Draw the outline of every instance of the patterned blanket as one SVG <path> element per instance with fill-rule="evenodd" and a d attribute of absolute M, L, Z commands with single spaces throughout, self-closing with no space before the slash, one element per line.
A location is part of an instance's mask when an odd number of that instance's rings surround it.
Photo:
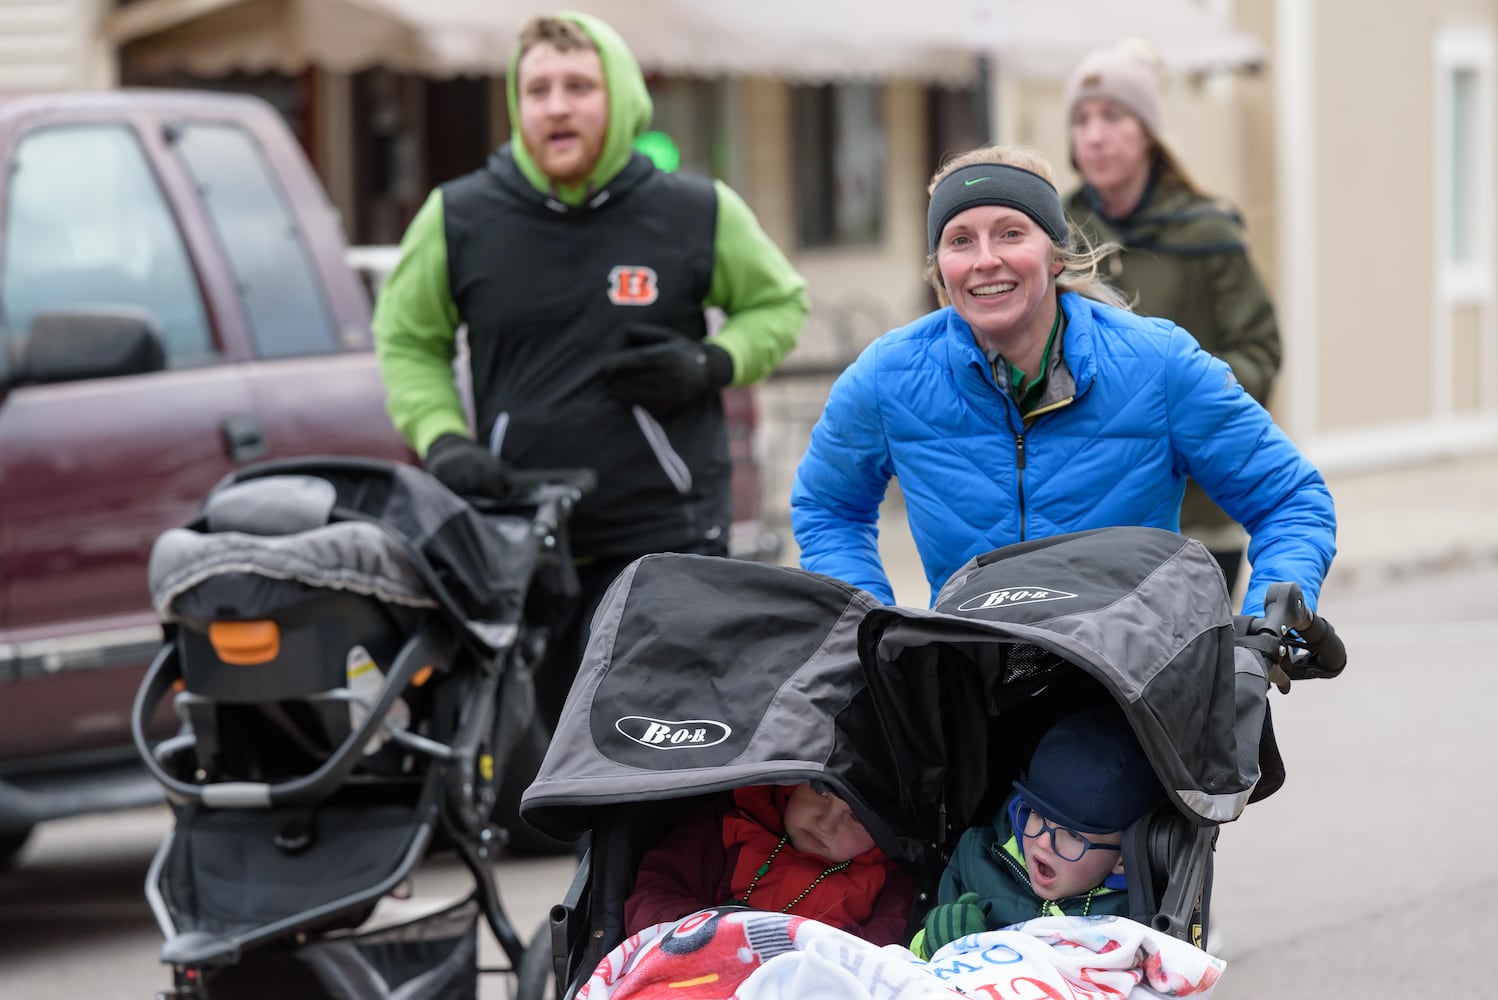
<path fill-rule="evenodd" d="M 1111 917 L 1047 917 L 1004 930 L 971 935 L 948 944 L 925 963 L 898 945 L 879 948 L 832 927 L 800 917 L 729 907 L 703 910 L 676 922 L 656 925 L 628 939 L 607 955 L 578 994 L 578 1000 L 921 1000 L 974 996 L 986 1000 L 1114 1000 L 1118 998 L 1209 997 L 1226 964 L 1193 946 L 1133 921 Z"/>

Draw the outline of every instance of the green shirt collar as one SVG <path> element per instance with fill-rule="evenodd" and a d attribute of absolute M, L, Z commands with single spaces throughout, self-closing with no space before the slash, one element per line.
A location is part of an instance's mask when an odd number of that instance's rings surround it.
<path fill-rule="evenodd" d="M 1034 377 L 1026 381 L 1025 373 L 1006 359 L 1002 359 L 1007 368 L 1011 393 L 1016 400 L 1021 413 L 1027 412 L 1043 394 L 1047 378 L 1050 358 L 1054 342 L 1060 329 L 1063 311 L 1058 301 L 1053 323 L 1041 356 L 1039 369 Z M 997 377 L 997 365 L 1002 357 L 998 352 L 989 352 L 990 361 L 995 367 L 995 374 Z"/>

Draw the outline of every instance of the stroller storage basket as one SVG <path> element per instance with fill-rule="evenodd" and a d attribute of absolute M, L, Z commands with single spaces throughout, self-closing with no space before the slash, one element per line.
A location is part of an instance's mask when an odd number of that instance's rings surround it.
<path fill-rule="evenodd" d="M 477 920 L 480 907 L 471 899 L 444 910 L 393 926 L 353 933 L 338 932 L 306 944 L 269 946 L 246 954 L 236 966 L 208 968 L 202 978 L 204 991 L 215 1000 L 325 1000 L 330 997 L 356 997 L 371 1000 L 422 1000 L 473 1000 L 477 995 Z"/>

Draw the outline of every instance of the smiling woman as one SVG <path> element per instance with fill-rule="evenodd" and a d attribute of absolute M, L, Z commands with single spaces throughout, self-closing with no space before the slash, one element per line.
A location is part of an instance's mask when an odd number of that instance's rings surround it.
<path fill-rule="evenodd" d="M 1067 222 L 1049 162 L 1037 152 L 1019 147 L 990 147 L 959 155 L 938 171 L 929 188 L 927 275 L 944 307 L 876 340 L 835 383 L 792 486 L 791 517 L 803 568 L 840 578 L 890 602 L 894 598 L 876 546 L 879 509 L 890 479 L 899 476 L 912 533 L 934 595 L 952 572 L 975 555 L 1028 539 L 1108 526 L 1137 525 L 1178 530 L 1181 498 L 1189 475 L 1252 532 L 1254 574 L 1243 610 L 1257 614 L 1269 582 L 1298 581 L 1313 602 L 1334 552 L 1334 512 L 1324 481 L 1222 363 L 1201 350 L 1189 332 L 1168 321 L 1135 317 L 1097 269 L 1109 246 L 1090 247 Z"/>

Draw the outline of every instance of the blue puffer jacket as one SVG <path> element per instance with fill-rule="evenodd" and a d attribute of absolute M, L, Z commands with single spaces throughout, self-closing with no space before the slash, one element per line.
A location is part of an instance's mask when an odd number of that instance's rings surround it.
<path fill-rule="evenodd" d="M 1276 581 L 1297 581 L 1313 608 L 1335 550 L 1335 508 L 1324 481 L 1261 407 L 1235 382 L 1227 365 L 1203 351 L 1189 333 L 1165 320 L 1143 318 L 1071 293 L 1062 293 L 1064 363 L 1076 385 L 1074 395 L 1038 409 L 1027 426 L 1009 393 L 995 384 L 991 367 L 964 320 L 951 308 L 941 309 L 875 340 L 837 380 L 795 477 L 790 514 L 803 568 L 845 580 L 890 603 L 894 597 L 877 550 L 877 514 L 891 477 L 899 477 L 912 533 L 934 597 L 948 576 L 974 555 L 1027 539 L 1107 526 L 1138 525 L 1177 530 L 1185 480 L 1189 476 L 1249 531 L 1252 574 L 1242 611 L 1259 613 L 1267 586 Z"/>

